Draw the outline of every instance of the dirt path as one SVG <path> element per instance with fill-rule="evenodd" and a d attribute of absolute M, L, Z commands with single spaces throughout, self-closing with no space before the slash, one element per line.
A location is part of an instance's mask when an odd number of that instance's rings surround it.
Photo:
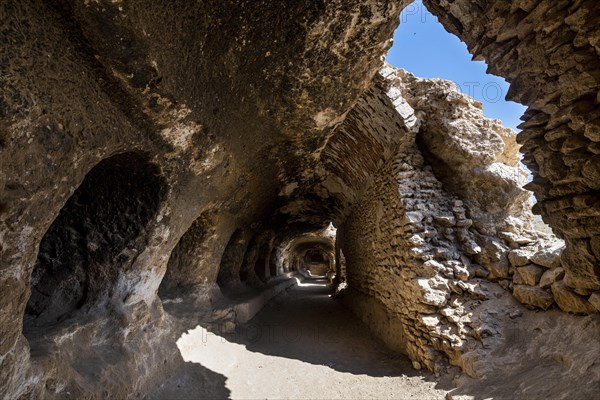
<path fill-rule="evenodd" d="M 329 298 L 329 289 L 323 280 L 310 279 L 278 296 L 248 323 L 237 328 L 236 333 L 220 336 L 208 333 L 200 327 L 183 335 L 177 344 L 187 365 L 148 397 L 153 399 L 166 398 L 221 398 L 226 397 L 244 399 L 268 398 L 317 399 L 444 399 L 446 394 L 429 374 L 415 371 L 406 357 L 393 354 L 371 336 L 367 328 L 337 301 Z"/>

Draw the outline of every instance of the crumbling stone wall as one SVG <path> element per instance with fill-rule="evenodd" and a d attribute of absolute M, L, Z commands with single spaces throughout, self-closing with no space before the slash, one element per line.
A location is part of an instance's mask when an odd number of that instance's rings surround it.
<path fill-rule="evenodd" d="M 464 41 L 475 58 L 486 60 L 491 73 L 505 77 L 511 84 L 507 98 L 529 106 L 518 139 L 525 157 L 523 161 L 534 174 L 533 182 L 526 187 L 534 191 L 538 200 L 535 208 L 567 245 L 562 255 L 566 283 L 572 288 L 598 290 L 600 285 L 600 202 L 598 194 L 600 178 L 599 142 L 600 138 L 600 113 L 598 105 L 600 101 L 600 15 L 597 11 L 597 2 L 592 0 L 575 2 L 546 0 L 499 2 L 460 0 L 424 0 L 425 4 L 440 20 L 445 27 Z"/>
<path fill-rule="evenodd" d="M 239 269 L 241 284 L 261 289 L 275 274 L 299 268 L 298 251 L 282 252 L 295 236 L 318 231 L 332 221 L 339 227 L 352 214 L 340 233 L 341 243 L 328 241 L 327 251 L 335 252 L 341 280 L 347 265 L 356 307 L 380 313 L 372 322 L 393 316 L 388 343 L 397 343 L 421 365 L 435 370 L 446 357 L 473 375 L 488 356 L 476 342 L 498 337 L 507 316 L 490 317 L 495 309 L 480 298 L 512 299 L 501 286 L 530 307 L 547 308 L 558 327 L 581 327 L 583 345 L 596 325 L 554 311 L 551 301 L 569 312 L 588 313 L 598 306 L 598 20 L 594 0 L 574 2 L 543 0 L 503 2 L 430 0 L 425 2 L 447 27 L 466 41 L 471 51 L 512 82 L 510 97 L 530 105 L 520 140 L 536 179 L 529 187 L 536 191 L 539 210 L 568 244 L 558 267 L 559 246 L 550 248 L 527 232 L 526 220 L 510 221 L 501 212 L 491 213 L 466 181 L 442 175 L 440 159 L 458 176 L 468 174 L 502 183 L 499 197 L 516 214 L 520 207 L 502 194 L 524 195 L 512 179 L 504 179 L 495 158 L 477 172 L 474 163 L 449 163 L 435 139 L 458 133 L 434 110 L 445 103 L 424 95 L 436 87 L 424 82 L 413 98 L 376 75 L 401 11 L 409 1 L 339 0 L 325 2 L 153 1 L 8 1 L 0 3 L 0 293 L 0 397 L 140 397 L 149 384 L 182 362 L 173 343 L 187 328 L 233 317 L 233 308 L 216 285 L 229 237 L 240 228 L 250 238 Z M 126 204 L 137 237 L 112 262 L 95 306 L 81 309 L 50 328 L 23 335 L 23 319 L 32 289 L 41 288 L 34 270 L 39 251 L 61 247 L 52 227 L 77 201 L 77 192 L 92 171 L 116 155 L 142 153 L 152 175 L 131 185 L 159 182 L 145 186 L 153 195 Z M 242 248 L 224 256 L 223 281 L 236 283 Z M 367 188 L 381 188 L 401 216 L 391 216 Z M 411 296 L 375 279 L 369 264 L 408 289 Z M 401 230 L 400 236 L 368 247 L 374 233 L 392 228 Z M 109 236 L 111 243 L 130 238 L 125 218 Z M 487 137 L 495 148 L 515 146 L 499 131 Z M 99 242 L 84 236 L 78 247 L 92 251 Z M 514 156 L 494 155 L 502 164 L 513 168 Z M 430 203 L 440 210 L 422 206 L 430 190 L 439 195 Z M 390 185 L 419 194 L 412 199 L 390 189 Z M 371 210 L 381 217 L 378 225 L 365 219 Z M 395 276 L 392 264 L 405 266 L 405 276 Z M 429 258 L 426 248 L 443 250 Z M 361 232 L 356 222 L 363 219 L 367 230 Z M 132 193 L 108 201 L 122 202 Z"/>
<path fill-rule="evenodd" d="M 471 328 L 457 323 L 461 316 L 462 306 L 463 290 L 478 296 L 473 285 L 466 284 L 470 274 L 462 263 L 454 226 L 467 226 L 468 222 L 462 202 L 447 194 L 428 166 L 416 145 L 416 133 L 418 127 L 404 127 L 400 130 L 398 126 L 390 127 L 390 135 L 402 135 L 402 142 L 397 154 L 376 173 L 373 182 L 339 231 L 338 240 L 346 259 L 347 280 L 350 290 L 346 296 L 347 300 L 360 316 L 393 347 L 407 353 L 418 368 L 422 365 L 432 370 L 440 370 L 443 358 L 440 352 L 453 356 L 457 349 L 461 349 Z M 406 107 L 398 91 L 394 90 L 396 103 Z"/>
<path fill-rule="evenodd" d="M 407 122 L 401 130 L 401 143 L 396 155 L 374 175 L 373 181 L 339 230 L 338 243 L 346 258 L 349 289 L 345 299 L 360 317 L 391 346 L 408 354 L 418 367 L 440 370 L 446 358 L 474 376 L 478 374 L 469 356 L 491 332 L 488 325 L 473 317 L 471 311 L 487 301 L 493 301 L 489 281 L 496 282 L 526 306 L 547 310 L 555 302 L 564 311 L 586 314 L 599 311 L 593 306 L 599 293 L 571 289 L 561 280 L 564 274 L 560 264 L 560 253 L 564 246 L 561 241 L 533 230 L 530 223 L 532 216 L 525 206 L 521 186 L 524 182 L 517 161 L 517 148 L 513 133 L 502 128 L 497 121 L 487 120 L 476 102 L 460 93 L 453 84 L 439 80 L 418 79 L 400 70 L 384 67 L 382 74 L 388 84 L 387 93 Z M 498 198 L 489 202 L 490 191 Z M 460 179 L 453 176 L 460 171 Z"/>
<path fill-rule="evenodd" d="M 524 172 L 518 166 L 518 149 L 513 132 L 484 117 L 479 104 L 460 94 L 451 83 L 438 80 L 415 79 L 412 75 L 401 73 L 400 85 L 411 88 L 402 92 L 417 114 L 423 116 L 417 141 L 420 149 L 426 156 L 436 175 L 444 184 L 445 188 L 464 200 L 469 210 L 470 224 L 460 232 L 459 239 L 471 238 L 466 251 L 477 263 L 486 267 L 490 273 L 488 278 L 497 281 L 506 289 L 512 291 L 520 301 L 531 306 L 546 309 L 552 305 L 555 297 L 560 300 L 557 304 L 565 311 L 583 313 L 593 313 L 597 310 L 589 303 L 596 303 L 596 295 L 593 290 L 579 288 L 572 284 L 570 288 L 558 278 L 564 277 L 559 257 L 565 245 L 561 240 L 534 230 L 530 210 L 531 205 L 527 193 L 522 188 L 526 181 Z M 545 279 L 541 282 L 541 276 L 545 273 Z"/>

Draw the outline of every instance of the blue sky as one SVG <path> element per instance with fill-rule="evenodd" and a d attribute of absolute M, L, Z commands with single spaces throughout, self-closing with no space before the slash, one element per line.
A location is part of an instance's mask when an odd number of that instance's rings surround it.
<path fill-rule="evenodd" d="M 489 117 L 502 120 L 505 126 L 515 129 L 521 122 L 519 118 L 525 112 L 525 107 L 517 103 L 505 101 L 505 97 L 508 90 L 508 83 L 502 78 L 486 74 L 487 65 L 481 61 L 471 61 L 472 57 L 468 52 L 466 45 L 455 36 L 447 32 L 434 16 L 427 11 L 420 1 L 416 1 L 405 9 L 401 16 L 400 26 L 395 33 L 393 46 L 387 55 L 387 61 L 394 66 L 403 68 L 419 77 L 436 78 L 442 78 L 454 81 L 464 93 L 468 94 L 483 103 L 484 113 Z"/>

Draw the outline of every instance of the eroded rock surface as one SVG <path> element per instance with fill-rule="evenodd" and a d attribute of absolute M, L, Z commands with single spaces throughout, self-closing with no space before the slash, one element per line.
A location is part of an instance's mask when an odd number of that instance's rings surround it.
<path fill-rule="evenodd" d="M 381 63 L 402 10 L 411 1 L 339 0 L 325 2 L 185 1 L 8 1 L 0 4 L 0 360 L 0 398 L 76 398 L 137 397 L 184 365 L 175 343 L 182 334 L 198 326 L 230 332 L 293 274 L 310 266 L 313 253 L 338 289 L 335 293 L 390 347 L 407 354 L 415 366 L 443 374 L 453 364 L 463 371 L 461 394 L 489 393 L 506 396 L 587 397 L 597 385 L 600 294 L 599 127 L 600 15 L 596 1 L 516 1 L 426 0 L 425 5 L 482 60 L 512 84 L 509 98 L 529 105 L 519 135 L 484 117 L 480 104 L 459 92 L 452 82 L 419 78 Z M 528 189 L 536 193 L 538 211 L 558 236 L 535 232 Z M 535 178 L 528 184 L 519 163 L 519 147 Z M 495 390 L 511 380 L 521 382 L 515 391 Z M 525 381 L 541 376 L 548 385 L 534 388 Z M 225 377 L 202 370 L 195 372 L 223 383 Z"/>
<path fill-rule="evenodd" d="M 538 200 L 535 208 L 565 241 L 567 245 L 562 257 L 568 275 L 581 287 L 600 290 L 600 262 L 593 244 L 598 240 L 600 211 L 598 171 L 600 167 L 598 151 L 600 136 L 599 84 L 600 56 L 597 4 L 592 1 L 576 2 L 543 0 L 539 1 L 483 2 L 474 8 L 471 1 L 425 0 L 426 5 L 449 31 L 458 35 L 467 45 L 474 58 L 486 60 L 491 73 L 505 77 L 511 84 L 507 98 L 528 105 L 518 139 L 525 157 L 523 161 L 534 174 L 534 180 L 526 187 L 534 191 Z"/>
<path fill-rule="evenodd" d="M 452 83 L 433 79 L 418 79 L 402 70 L 386 67 L 380 73 L 404 122 L 402 126 L 390 127 L 391 134 L 401 137 L 397 153 L 385 162 L 338 231 L 338 245 L 346 256 L 346 267 L 349 287 L 346 302 L 365 322 L 392 347 L 405 353 L 419 365 L 438 372 L 444 370 L 447 361 L 460 367 L 469 376 L 484 380 L 496 375 L 509 374 L 500 364 L 483 364 L 480 360 L 493 359 L 496 350 L 509 340 L 506 328 L 513 325 L 514 318 L 532 314 L 516 302 L 537 310 L 557 309 L 576 314 L 595 314 L 593 291 L 583 290 L 566 279 L 560 257 L 565 244 L 554 236 L 535 231 L 524 190 L 523 172 L 517 162 L 516 134 L 483 116 L 480 105 L 459 92 Z M 592 332 L 599 333 L 599 321 L 597 315 L 589 318 L 590 330 L 578 339 L 587 345 L 573 347 L 571 354 L 584 354 L 586 346 L 597 348 Z M 585 381 L 585 373 L 575 374 L 569 367 L 555 370 L 555 379 L 570 378 Z M 506 173 L 478 175 L 489 166 Z M 577 323 L 579 316 L 560 316 L 568 324 Z M 561 335 L 559 327 L 544 328 L 548 335 Z M 506 189 L 494 192 L 495 202 L 490 202 L 489 193 L 492 188 Z M 491 148 L 479 147 L 482 140 L 491 140 Z M 517 345 L 522 349 L 532 344 L 528 338 Z M 527 329 L 527 318 L 521 318 L 521 329 Z"/>

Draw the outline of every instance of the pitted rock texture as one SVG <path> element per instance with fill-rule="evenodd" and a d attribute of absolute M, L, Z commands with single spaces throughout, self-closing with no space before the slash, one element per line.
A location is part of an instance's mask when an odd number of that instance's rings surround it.
<path fill-rule="evenodd" d="M 470 1 L 424 0 L 425 4 L 449 31 L 459 36 L 467 45 L 474 58 L 486 60 L 491 73 L 505 77 L 511 84 L 507 98 L 528 105 L 518 138 L 525 156 L 523 161 L 534 174 L 534 180 L 526 187 L 534 191 L 538 201 L 535 208 L 565 241 L 567 246 L 561 257 L 565 270 L 573 285 L 588 289 L 600 290 L 600 257 L 594 246 L 600 234 L 600 198 L 598 194 L 600 175 L 599 141 L 600 137 L 600 78 L 600 15 L 597 11 L 597 2 L 590 0 L 577 2 L 544 0 L 501 2 L 478 2 L 476 7 Z"/>
<path fill-rule="evenodd" d="M 89 338 L 96 337 L 98 346 L 113 346 L 128 354 L 162 352 L 155 343 L 168 334 L 162 322 L 162 306 L 156 294 L 164 275 L 165 286 L 188 288 L 215 285 L 223 251 L 235 229 L 252 226 L 264 270 L 252 265 L 244 270 L 244 278 L 255 286 L 262 285 L 250 270 L 267 280 L 271 275 L 271 241 L 264 232 L 271 212 L 280 204 L 281 176 L 295 176 L 314 159 L 306 154 L 318 150 L 333 125 L 370 85 L 394 29 L 402 4 L 397 2 L 340 2 L 321 4 L 210 3 L 102 2 L 2 2 L 0 13 L 2 22 L 0 180 L 1 269 L 0 377 L 2 395 L 17 396 L 34 391 L 41 397 L 48 381 L 48 395 L 63 393 L 67 386 L 75 393 L 107 390 L 118 397 L 136 392 L 129 382 L 142 383 L 157 373 L 154 360 L 142 361 L 131 356 L 113 364 L 113 370 L 148 364 L 143 373 L 110 383 L 83 373 L 81 383 L 68 383 L 79 371 L 62 373 L 61 365 L 68 362 L 66 353 L 77 353 L 79 338 L 47 354 L 58 359 L 45 368 L 31 368 L 49 358 L 30 360 L 30 351 L 21 329 L 39 244 L 65 204 L 97 163 L 114 155 L 140 151 L 147 154 L 167 188 L 156 210 L 147 209 L 133 197 L 131 205 L 151 217 L 138 240 L 146 245 L 117 257 L 129 257 L 131 266 L 123 270 L 112 264 L 111 287 L 102 287 L 109 300 L 90 311 L 89 317 L 109 321 L 113 308 L 124 322 L 83 328 Z M 159 334 L 151 340 L 142 333 L 146 323 L 159 324 Z M 135 350 L 124 333 L 132 331 L 142 335 Z M 127 237 L 121 226 L 109 232 L 116 237 Z M 117 212 L 112 217 L 126 221 L 123 213 Z M 120 201 L 118 193 L 107 201 Z"/>
<path fill-rule="evenodd" d="M 568 397 L 585 397 L 597 381 L 597 357 L 588 349 L 597 349 L 600 276 L 599 126 L 600 16 L 595 1 L 516 1 L 426 0 L 425 4 L 447 28 L 465 41 L 473 54 L 511 82 L 510 98 L 529 105 L 519 136 L 483 116 L 481 106 L 446 81 L 422 79 L 381 64 L 401 12 L 410 0 L 339 0 L 323 2 L 190 1 L 134 1 L 10 0 L 0 3 L 0 313 L 0 398 L 136 398 L 184 364 L 175 343 L 183 333 L 198 326 L 231 331 L 261 293 L 271 293 L 277 284 L 307 267 L 307 255 L 318 251 L 340 297 L 391 347 L 409 354 L 415 367 L 444 372 L 449 361 L 477 380 L 465 382 L 465 388 L 515 374 L 514 380 L 546 376 L 552 389 Z M 535 192 L 538 202 L 534 207 L 562 240 L 533 230 L 526 187 Z M 535 179 L 527 186 L 518 163 L 519 144 Z M 521 395 L 538 394 L 523 381 Z M 503 366 L 521 364 L 519 371 L 503 370 Z"/>
<path fill-rule="evenodd" d="M 377 173 L 338 232 L 338 245 L 345 255 L 348 286 L 347 304 L 392 347 L 404 352 L 419 365 L 435 371 L 443 371 L 446 360 L 459 366 L 469 375 L 483 379 L 494 367 L 483 368 L 476 359 L 506 339 L 506 333 L 495 327 L 510 325 L 515 314 L 502 309 L 501 302 L 519 309 L 504 290 L 512 293 L 515 299 L 530 308 L 547 310 L 553 307 L 575 314 L 595 314 L 592 293 L 567 286 L 559 257 L 565 245 L 560 239 L 532 230 L 533 217 L 523 204 L 523 172 L 518 165 L 515 133 L 500 127 L 496 121 L 487 120 L 473 100 L 459 93 L 451 83 L 437 80 L 418 79 L 402 70 L 386 67 L 381 71 L 382 77 L 393 89 L 387 89 L 406 122 L 402 127 L 390 127 L 390 135 L 402 137 L 398 152 Z M 448 172 L 439 173 L 441 159 L 446 170 L 464 168 L 461 178 L 478 180 L 478 166 L 494 165 L 511 172 L 499 176 L 511 190 L 497 193 L 499 205 L 489 205 L 487 185 L 481 185 L 458 198 L 465 188 Z M 471 164 L 466 154 L 476 154 L 482 136 L 493 137 L 490 142 L 498 144 L 488 149 L 487 158 Z M 447 125 L 477 127 L 460 131 L 464 138 L 471 134 L 471 140 L 457 139 L 455 131 Z M 447 145 L 457 147 L 451 152 L 443 153 Z M 584 341 L 593 346 L 593 338 L 589 335 Z M 440 145 L 440 140 L 446 140 L 446 146 Z M 439 157 L 426 157 L 437 152 Z M 490 212 L 493 206 L 498 213 Z"/>
<path fill-rule="evenodd" d="M 149 163 L 142 154 L 124 153 L 104 160 L 91 170 L 84 181 L 67 202 L 41 241 L 38 256 L 32 275 L 32 292 L 26 309 L 25 330 L 31 325 L 50 324 L 63 320 L 69 313 L 84 306 L 90 307 L 107 295 L 115 284 L 120 272 L 129 268 L 136 253 L 145 247 L 143 231 L 151 219 L 155 217 L 165 191 L 165 186 L 160 177 L 158 167 Z"/>

